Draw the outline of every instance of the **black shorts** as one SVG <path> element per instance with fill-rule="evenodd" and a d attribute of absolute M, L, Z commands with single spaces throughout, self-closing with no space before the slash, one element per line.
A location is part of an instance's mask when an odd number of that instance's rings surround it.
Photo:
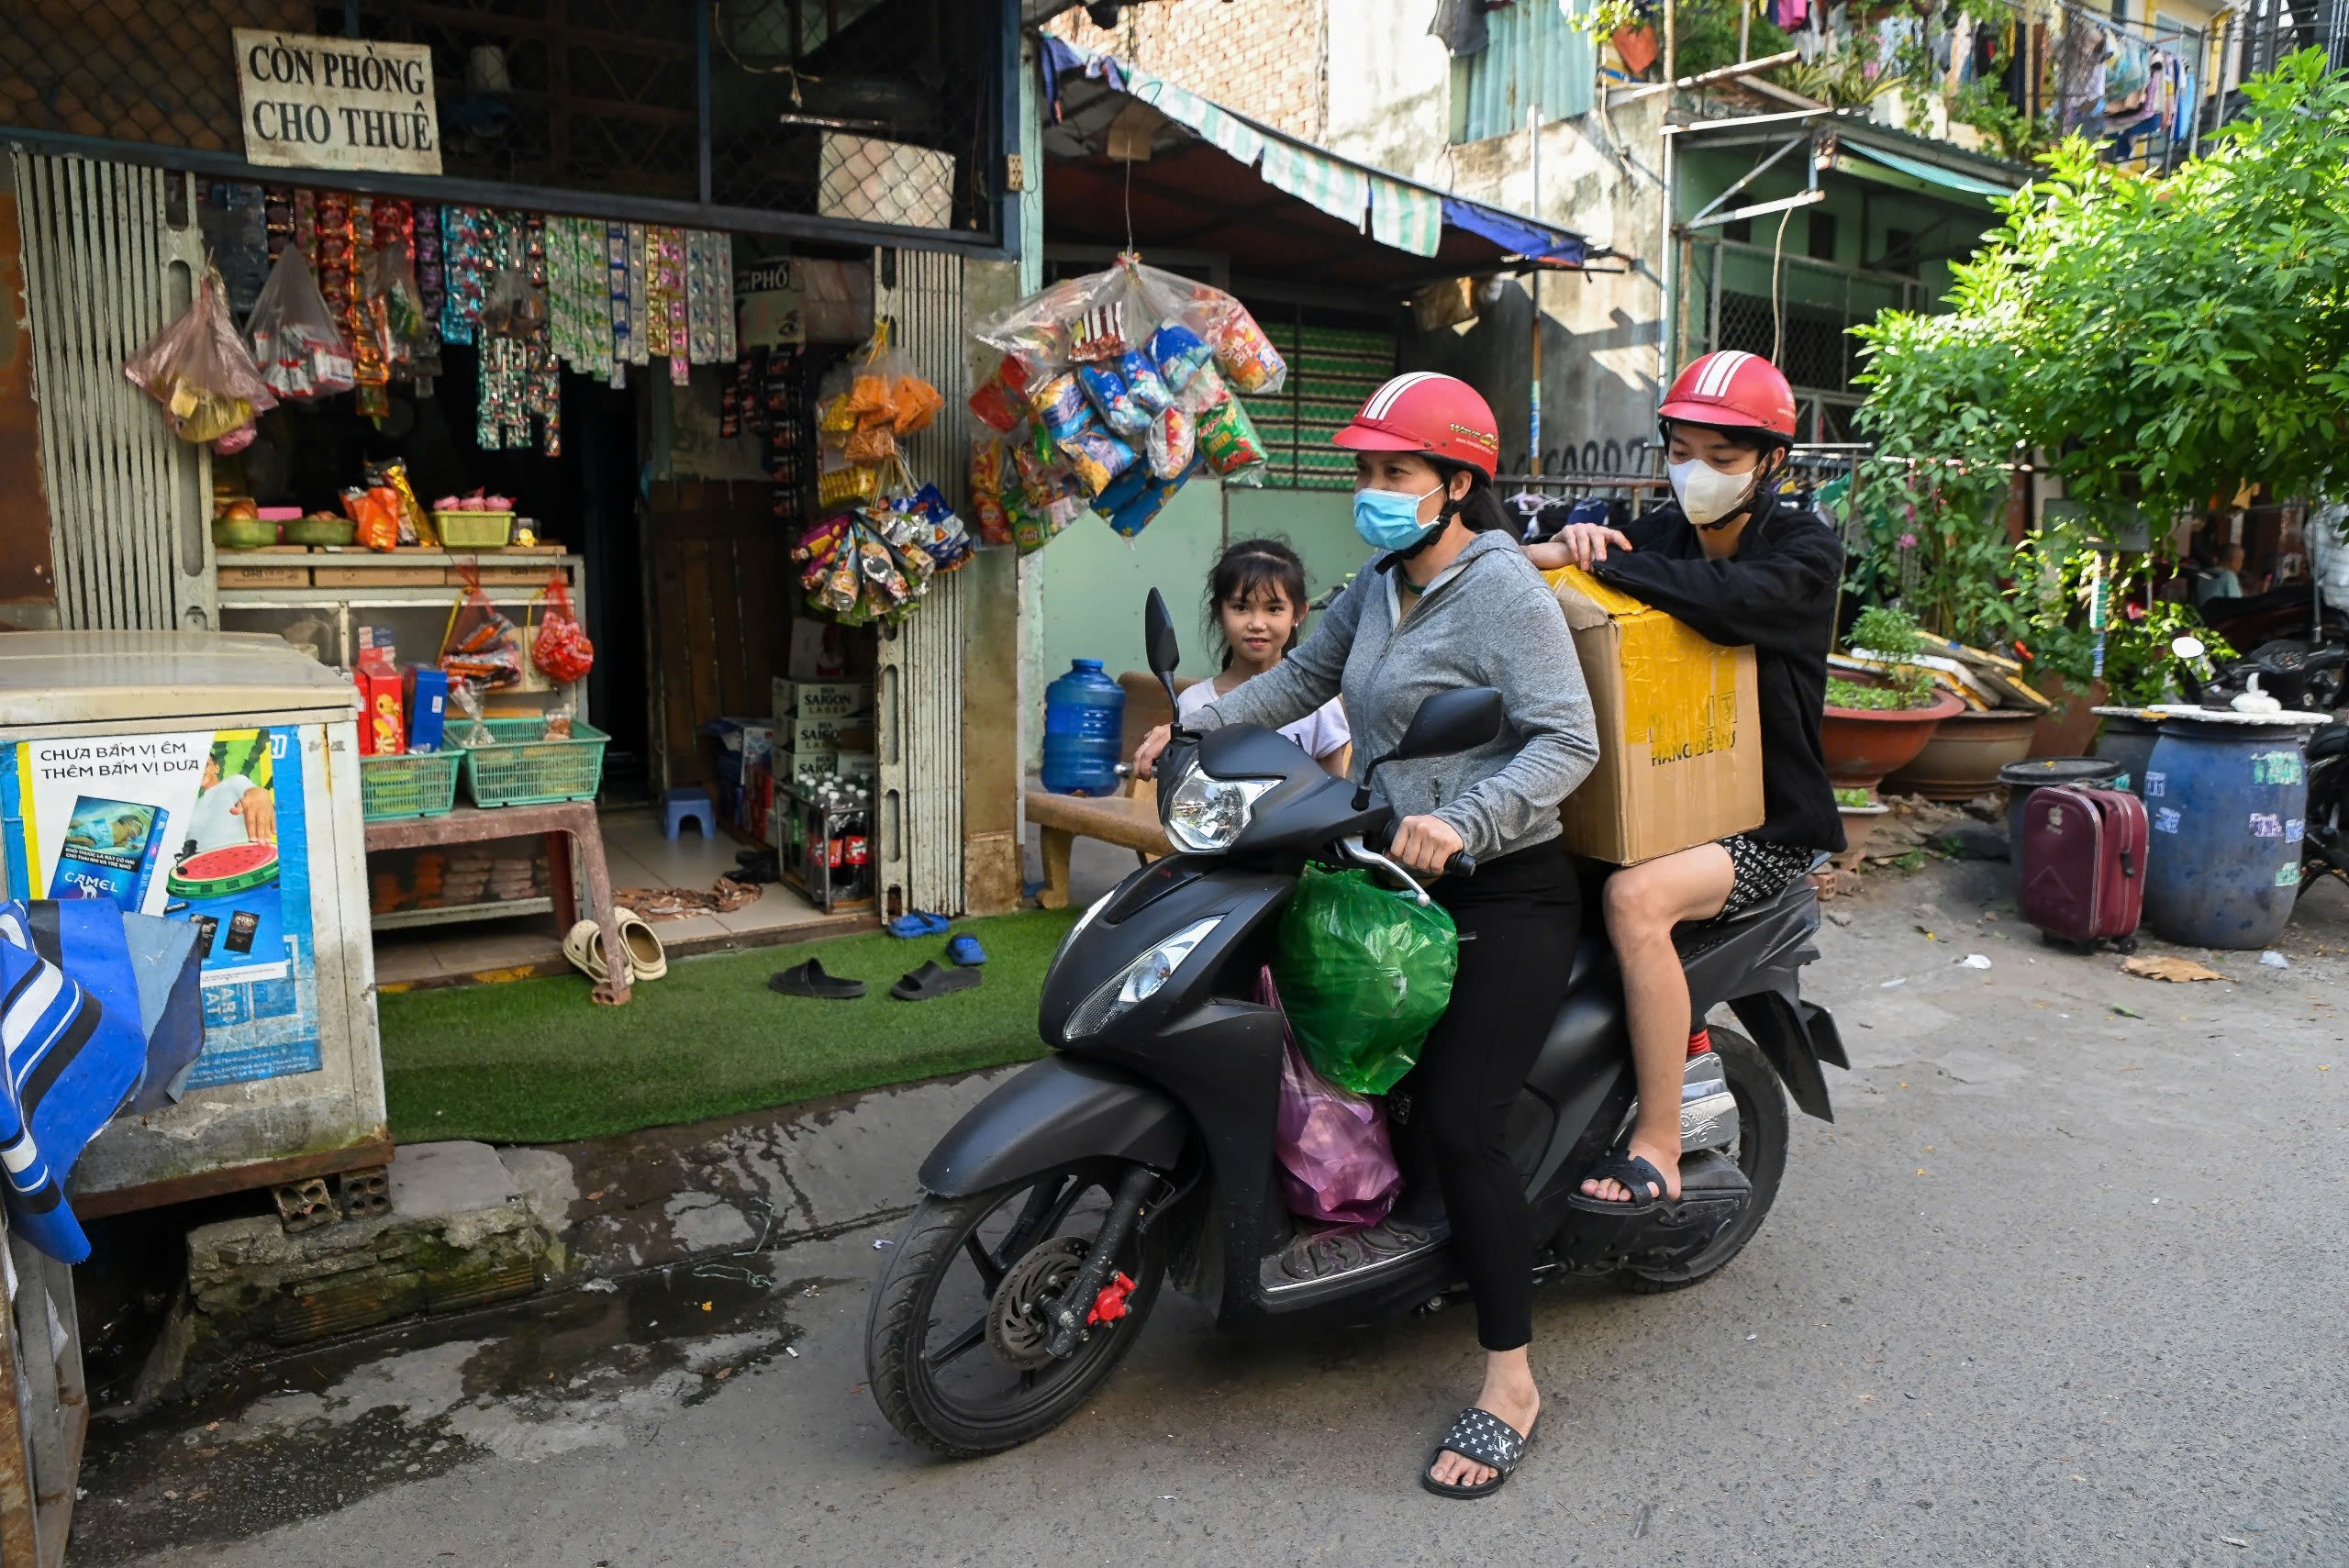
<path fill-rule="evenodd" d="M 1742 833 L 1719 841 L 1732 862 L 1734 884 L 1719 918 L 1736 916 L 1778 895 L 1807 873 L 1818 851 L 1805 847 L 1758 840 Z"/>

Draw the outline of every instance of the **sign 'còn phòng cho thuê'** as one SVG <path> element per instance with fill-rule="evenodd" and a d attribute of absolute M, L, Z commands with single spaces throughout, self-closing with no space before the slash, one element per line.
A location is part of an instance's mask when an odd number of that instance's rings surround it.
<path fill-rule="evenodd" d="M 439 175 L 442 171 L 429 47 L 255 29 L 233 28 L 246 157 L 258 165 Z"/>

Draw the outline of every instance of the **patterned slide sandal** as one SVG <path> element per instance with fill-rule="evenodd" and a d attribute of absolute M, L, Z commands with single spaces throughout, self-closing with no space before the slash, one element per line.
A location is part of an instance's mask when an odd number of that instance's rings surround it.
<path fill-rule="evenodd" d="M 1519 1465 L 1541 1422 L 1538 1414 L 1532 1429 L 1521 1436 L 1507 1422 L 1477 1407 L 1464 1409 L 1421 1468 L 1421 1482 L 1427 1490 L 1439 1496 L 1473 1500 L 1488 1496 L 1497 1492 Z M 1488 1480 L 1478 1485 L 1456 1485 L 1437 1481 L 1432 1474 L 1433 1468 L 1445 1451 L 1454 1452 L 1497 1473 Z"/>

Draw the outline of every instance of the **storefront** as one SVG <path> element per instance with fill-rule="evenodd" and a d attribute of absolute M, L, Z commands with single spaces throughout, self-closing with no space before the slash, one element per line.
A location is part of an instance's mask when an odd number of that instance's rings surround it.
<path fill-rule="evenodd" d="M 615 883 L 707 887 L 741 851 L 776 846 L 786 879 L 753 908 L 697 922 L 709 946 L 837 917 L 1001 902 L 966 880 L 963 640 L 1012 598 L 1008 570 L 954 561 L 906 605 L 819 599 L 793 549 L 841 491 L 817 423 L 823 402 L 882 338 L 943 406 L 891 454 L 948 509 L 961 503 L 965 281 L 1009 270 L 1002 135 L 1015 115 L 1013 6 L 907 0 L 713 6 L 685 12 L 573 4 L 562 23 L 440 5 L 364 4 L 340 8 L 341 37 L 314 37 L 319 8 L 258 0 L 132 7 L 55 0 L 0 17 L 0 139 L 13 143 L 0 208 L 0 278 L 28 330 L 0 342 L 0 457 L 15 478 L 0 617 L 13 626 L 265 632 L 340 668 L 429 666 L 486 626 L 485 709 L 500 738 L 596 745 Z M 203 440 L 182 439 L 124 365 L 199 300 L 207 269 L 219 275 L 233 332 L 324 315 L 350 360 L 298 352 L 262 368 L 277 405 Z M 379 932 L 459 921 L 490 968 L 515 945 L 477 922 L 545 909 L 553 869 L 536 839 L 371 856 L 371 901 Z M 820 784 L 860 810 L 790 838 L 766 788 L 742 788 L 744 747 L 754 776 Z M 552 602 L 568 597 L 596 652 L 585 678 L 565 684 L 534 658 Z M 719 834 L 662 838 L 663 793 L 712 785 Z M 828 686 L 823 712 L 796 712 L 800 682 Z M 390 512 L 396 543 L 368 548 L 378 505 Z"/>

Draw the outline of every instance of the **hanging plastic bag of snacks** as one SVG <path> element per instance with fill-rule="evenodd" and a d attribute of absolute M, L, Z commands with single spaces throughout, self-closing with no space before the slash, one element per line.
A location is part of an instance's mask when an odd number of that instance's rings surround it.
<path fill-rule="evenodd" d="M 276 400 L 234 328 L 228 309 L 224 287 L 217 272 L 207 272 L 188 311 L 156 335 L 124 366 L 127 378 L 163 406 L 167 425 L 178 438 L 190 442 L 222 441 L 245 431 L 240 444 L 250 444 L 254 414 L 275 406 Z"/>
<path fill-rule="evenodd" d="M 377 250 L 367 272 L 367 308 L 387 371 L 395 377 L 405 379 L 414 376 L 419 363 L 429 361 L 434 353 L 434 339 L 411 260 L 404 248 L 394 246 Z"/>
<path fill-rule="evenodd" d="M 462 722 L 453 727 L 454 744 L 464 747 L 487 746 L 495 743 L 495 733 L 489 729 L 484 717 L 482 699 L 483 686 L 472 680 L 452 678 L 450 684 L 450 698 L 462 717 Z"/>
<path fill-rule="evenodd" d="M 352 350 L 299 249 L 289 244 L 279 257 L 247 322 L 247 335 L 262 380 L 281 398 L 307 399 L 351 391 L 355 384 Z"/>
<path fill-rule="evenodd" d="M 462 566 L 463 590 L 451 610 L 440 654 L 440 666 L 454 682 L 475 682 L 486 689 L 500 689 L 519 684 L 522 678 L 520 639 L 514 624 L 496 608 L 482 588 L 477 565 Z"/>
<path fill-rule="evenodd" d="M 539 597 L 545 606 L 530 648 L 531 662 L 552 681 L 566 684 L 584 678 L 594 664 L 594 646 L 573 610 L 565 574 L 559 571 L 552 573 Z"/>

